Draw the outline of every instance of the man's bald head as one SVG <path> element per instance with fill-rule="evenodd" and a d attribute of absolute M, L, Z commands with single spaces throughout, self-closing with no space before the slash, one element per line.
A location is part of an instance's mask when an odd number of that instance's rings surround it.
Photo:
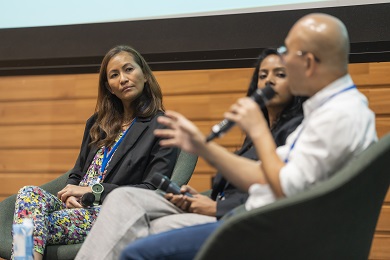
<path fill-rule="evenodd" d="M 297 21 L 290 31 L 288 37 L 295 38 L 294 40 L 299 40 L 300 48 L 305 51 L 311 52 L 319 58 L 322 63 L 330 69 L 338 70 L 342 70 L 344 74 L 347 72 L 349 49 L 349 39 L 347 30 L 344 24 L 338 19 L 332 16 L 325 14 L 314 13 L 305 16 Z"/>
<path fill-rule="evenodd" d="M 305 16 L 297 21 L 291 29 L 285 41 L 287 52 L 283 57 L 289 79 L 290 90 L 294 95 L 311 96 L 332 82 L 348 73 L 349 38 L 345 25 L 338 19 L 332 16 L 325 14 L 314 13 Z"/>

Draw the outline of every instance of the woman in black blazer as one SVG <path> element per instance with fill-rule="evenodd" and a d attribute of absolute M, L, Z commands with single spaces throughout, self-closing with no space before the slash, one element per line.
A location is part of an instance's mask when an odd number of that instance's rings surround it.
<path fill-rule="evenodd" d="M 57 193 L 57 197 L 36 186 L 25 186 L 18 193 L 15 207 L 14 224 L 21 224 L 25 218 L 33 219 L 34 225 L 33 233 L 34 245 L 34 259 L 42 259 L 46 244 L 68 244 L 79 243 L 84 240 L 99 212 L 101 203 L 109 192 L 118 187 L 125 185 L 148 189 L 156 189 L 150 182 L 153 173 L 158 172 L 170 177 L 177 158 L 178 149 L 164 148 L 159 145 L 160 138 L 154 136 L 153 131 L 160 127 L 156 118 L 163 113 L 162 95 L 160 87 L 147 63 L 137 51 L 127 46 L 117 46 L 110 50 L 103 59 L 100 70 L 98 97 L 95 113 L 87 122 L 79 155 L 74 167 L 70 172 L 66 187 Z M 87 196 L 82 195 L 90 195 L 94 206 L 88 208 L 85 204 Z"/>

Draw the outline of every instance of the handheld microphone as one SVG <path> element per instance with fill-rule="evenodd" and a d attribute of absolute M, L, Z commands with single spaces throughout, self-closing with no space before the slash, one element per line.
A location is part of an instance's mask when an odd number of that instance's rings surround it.
<path fill-rule="evenodd" d="M 261 109 L 264 108 L 267 102 L 274 97 L 275 93 L 274 89 L 272 87 L 269 83 L 267 83 L 264 89 L 258 89 L 249 97 L 253 100 L 259 105 Z M 217 137 L 220 137 L 233 127 L 236 123 L 227 119 L 224 119 L 219 123 L 213 126 L 211 132 L 207 138 L 206 137 L 206 142 L 208 142 L 212 140 Z"/>
<path fill-rule="evenodd" d="M 151 183 L 159 189 L 167 193 L 172 193 L 177 195 L 182 194 L 188 196 L 188 197 L 192 197 L 192 194 L 191 194 L 187 192 L 184 193 L 180 192 L 180 188 L 177 184 L 173 182 L 166 176 L 159 173 L 155 173 L 152 178 Z"/>
<path fill-rule="evenodd" d="M 95 196 L 92 192 L 88 192 L 88 193 L 83 194 L 80 200 L 80 204 L 84 207 L 88 207 L 92 206 L 95 200 Z"/>

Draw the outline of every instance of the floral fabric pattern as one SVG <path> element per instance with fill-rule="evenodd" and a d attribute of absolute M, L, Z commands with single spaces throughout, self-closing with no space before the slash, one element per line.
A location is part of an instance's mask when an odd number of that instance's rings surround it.
<path fill-rule="evenodd" d="M 100 206 L 85 208 L 77 208 L 67 209 L 65 204 L 54 195 L 36 186 L 26 186 L 18 191 L 15 205 L 14 218 L 14 224 L 21 224 L 24 218 L 32 218 L 34 225 L 33 233 L 34 247 L 34 251 L 43 254 L 47 244 L 74 244 L 83 242 L 85 238 L 90 230 L 100 211 Z M 80 181 L 79 186 L 91 186 L 96 183 L 104 180 L 104 173 L 100 172 L 105 147 L 101 147 L 96 153 L 83 179 Z M 115 144 L 122 137 L 125 131 L 122 131 L 116 139 Z"/>
<path fill-rule="evenodd" d="M 26 186 L 18 191 L 15 207 L 14 223 L 22 223 L 23 218 L 32 218 L 34 225 L 33 233 L 34 243 L 34 251 L 44 254 L 45 244 L 74 244 L 83 242 L 98 215 L 100 210 L 100 206 L 88 208 L 81 208 L 67 209 L 64 203 L 52 194 L 36 186 Z"/>

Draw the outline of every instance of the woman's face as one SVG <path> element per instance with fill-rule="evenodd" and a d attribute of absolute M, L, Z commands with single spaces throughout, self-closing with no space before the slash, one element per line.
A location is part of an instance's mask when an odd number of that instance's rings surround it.
<path fill-rule="evenodd" d="M 111 58 L 107 65 L 107 78 L 109 91 L 119 98 L 123 103 L 130 103 L 142 94 L 145 82 L 147 81 L 145 76 L 142 71 L 141 67 L 135 62 L 133 56 L 129 53 L 124 51 L 119 53 Z"/>
<path fill-rule="evenodd" d="M 289 104 L 293 98 L 293 97 L 288 87 L 288 83 L 287 78 L 286 69 L 282 62 L 281 58 L 277 55 L 272 54 L 269 55 L 261 62 L 259 70 L 258 79 L 258 88 L 260 89 L 264 88 L 267 82 L 271 83 L 276 93 L 274 97 L 267 103 L 267 107 L 283 107 L 283 108 Z"/>

